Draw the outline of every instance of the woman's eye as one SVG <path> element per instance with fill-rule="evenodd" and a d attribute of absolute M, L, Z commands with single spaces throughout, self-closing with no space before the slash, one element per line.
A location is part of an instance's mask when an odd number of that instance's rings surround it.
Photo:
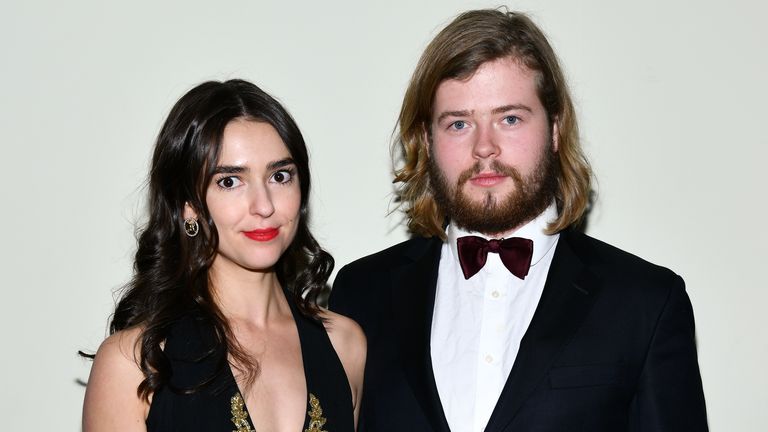
<path fill-rule="evenodd" d="M 288 170 L 281 170 L 276 172 L 272 175 L 272 179 L 274 182 L 282 184 L 290 182 L 292 180 L 293 176 L 292 172 Z"/>
<path fill-rule="evenodd" d="M 517 124 L 520 120 L 520 118 L 516 116 L 506 116 L 504 120 L 508 125 L 512 125 Z"/>
<path fill-rule="evenodd" d="M 450 128 L 457 130 L 460 130 L 465 128 L 466 126 L 466 122 L 464 121 L 459 120 L 452 123 L 451 122 Z"/>
<path fill-rule="evenodd" d="M 229 177 L 224 177 L 220 179 L 216 182 L 218 186 L 224 189 L 231 189 L 236 187 L 242 184 L 241 180 L 236 177 L 228 176 Z"/>

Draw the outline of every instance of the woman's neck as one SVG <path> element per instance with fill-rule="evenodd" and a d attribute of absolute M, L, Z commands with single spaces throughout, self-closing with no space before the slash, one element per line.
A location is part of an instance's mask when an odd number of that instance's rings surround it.
<path fill-rule="evenodd" d="M 254 271 L 242 268 L 233 263 L 217 258 L 209 273 L 209 281 L 214 298 L 225 317 L 232 322 L 239 322 L 260 327 L 265 327 L 273 320 L 283 318 L 291 313 L 283 290 L 273 269 L 266 271 Z"/>

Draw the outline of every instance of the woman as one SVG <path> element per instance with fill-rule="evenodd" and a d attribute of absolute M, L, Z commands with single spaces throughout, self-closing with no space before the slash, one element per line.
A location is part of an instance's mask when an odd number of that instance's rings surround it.
<path fill-rule="evenodd" d="M 353 431 L 357 418 L 365 357 L 365 337 L 354 321 L 317 307 L 317 298 L 333 267 L 333 259 L 316 243 L 307 226 L 310 179 L 305 143 L 293 119 L 278 102 L 250 82 L 233 80 L 203 83 L 190 91 L 175 104 L 161 131 L 155 147 L 149 181 L 149 221 L 140 234 L 135 259 L 135 272 L 116 308 L 107 338 L 96 353 L 84 401 L 83 431 L 105 431 Z"/>

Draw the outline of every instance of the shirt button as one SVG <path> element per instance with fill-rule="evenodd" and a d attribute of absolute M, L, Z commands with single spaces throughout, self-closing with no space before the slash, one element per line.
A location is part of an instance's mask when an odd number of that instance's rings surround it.
<path fill-rule="evenodd" d="M 499 291 L 494 290 L 491 294 L 492 297 L 494 298 L 498 298 L 500 295 Z"/>
<path fill-rule="evenodd" d="M 493 356 L 489 355 L 486 355 L 485 358 L 486 363 L 490 363 L 489 364 L 493 362 Z"/>

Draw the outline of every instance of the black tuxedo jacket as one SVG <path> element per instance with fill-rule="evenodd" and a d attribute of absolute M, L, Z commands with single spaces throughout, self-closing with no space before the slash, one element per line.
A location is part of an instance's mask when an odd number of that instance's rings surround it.
<path fill-rule="evenodd" d="M 695 432 L 707 430 L 706 412 L 696 352 L 692 309 L 681 278 L 669 270 L 662 268 L 580 233 L 567 230 L 561 234 L 542 295 L 505 386 L 486 427 L 485 432 L 518 431 L 674 431 Z M 415 238 L 345 266 L 336 276 L 329 307 L 358 321 L 368 338 L 368 352 L 359 430 L 370 432 L 434 431 L 441 432 L 449 430 L 435 384 L 430 353 L 430 333 L 441 244 L 440 239 Z"/>

